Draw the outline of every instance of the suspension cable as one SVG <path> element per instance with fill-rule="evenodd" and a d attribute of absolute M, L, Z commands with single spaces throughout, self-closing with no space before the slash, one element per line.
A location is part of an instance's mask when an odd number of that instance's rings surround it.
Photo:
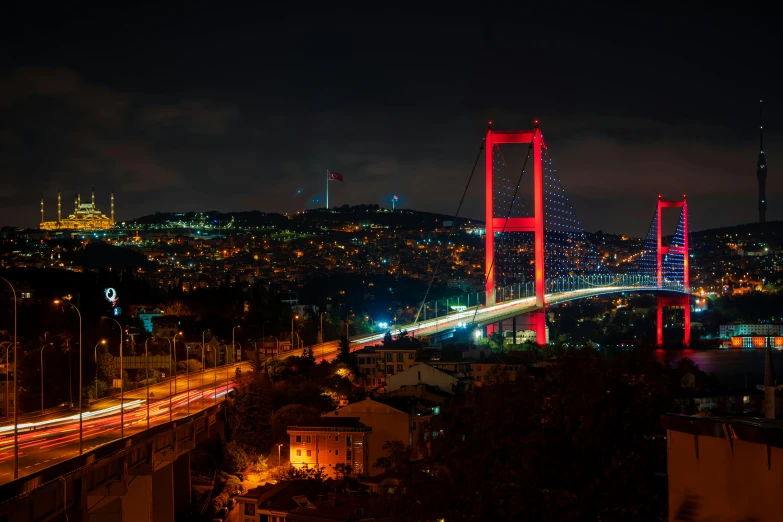
<path fill-rule="evenodd" d="M 464 190 L 453 219 L 452 224 L 448 234 L 440 256 L 434 270 L 432 278 L 431 278 L 415 317 L 414 325 L 418 323 L 418 319 L 425 304 L 429 293 L 439 270 L 441 264 L 445 257 L 449 241 L 453 234 L 456 227 L 460 212 L 470 185 L 474 176 L 481 154 L 485 147 L 486 141 L 486 137 L 484 137 L 481 142 L 472 170 L 465 186 Z"/>
<path fill-rule="evenodd" d="M 530 157 L 530 152 L 532 151 L 536 133 L 541 130 L 536 126 L 528 148 L 528 153 L 526 157 L 516 185 L 516 188 L 504 220 L 503 226 L 500 232 L 502 234 L 504 233 L 510 217 L 514 204 L 519 192 L 519 190 L 526 167 L 528 161 Z M 492 259 L 486 273 L 484 284 L 485 282 L 485 287 L 495 263 L 495 251 L 492 254 Z M 479 307 L 478 302 L 471 322 L 473 326 L 475 321 Z"/>

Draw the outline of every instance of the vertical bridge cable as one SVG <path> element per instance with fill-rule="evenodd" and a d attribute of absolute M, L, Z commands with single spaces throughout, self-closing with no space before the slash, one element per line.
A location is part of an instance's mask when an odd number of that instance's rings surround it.
<path fill-rule="evenodd" d="M 638 260 L 632 263 L 631 273 L 645 278 L 657 279 L 657 239 L 658 211 L 656 210 L 644 241 L 641 252 L 638 255 Z"/>
<path fill-rule="evenodd" d="M 485 147 L 486 137 L 484 137 L 481 142 L 471 173 L 465 186 L 464 190 L 453 219 L 451 228 L 450 228 L 434 271 L 415 317 L 414 325 L 418 323 L 419 316 L 425 304 L 434 281 L 437 276 L 440 266 L 448 249 L 449 240 L 453 234 L 456 227 L 460 211 L 465 199 L 468 190 L 475 173 L 481 154 Z"/>
<path fill-rule="evenodd" d="M 552 165 L 552 160 L 547 147 L 545 151 L 547 161 L 543 162 L 545 189 L 545 213 L 547 260 L 548 273 L 554 278 L 570 276 L 582 278 L 595 272 L 606 273 L 606 267 L 600 259 L 594 247 L 590 242 L 579 219 L 578 218 L 557 174 L 557 170 Z M 592 285 L 587 281 L 582 279 L 585 284 Z"/>
<path fill-rule="evenodd" d="M 663 272 L 664 286 L 684 287 L 684 271 L 685 261 L 684 254 L 671 252 L 664 255 L 662 270 Z M 675 247 L 684 247 L 684 212 L 681 211 L 677 227 L 675 233 L 670 242 L 670 248 Z"/>
<path fill-rule="evenodd" d="M 536 133 L 541 132 L 537 125 L 536 127 L 528 147 L 528 153 L 517 181 L 515 191 L 508 208 L 500 234 L 504 233 L 516 200 L 528 160 L 529 160 L 533 145 Z M 491 263 L 486 271 L 485 280 L 485 286 L 495 263 L 495 253 L 493 252 Z M 474 326 L 476 317 L 479 307 L 477 303 L 471 323 Z"/>

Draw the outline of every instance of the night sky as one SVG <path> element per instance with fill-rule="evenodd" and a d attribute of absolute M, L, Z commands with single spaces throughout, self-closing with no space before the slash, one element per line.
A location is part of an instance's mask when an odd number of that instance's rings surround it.
<path fill-rule="evenodd" d="M 561 178 L 586 229 L 644 235 L 651 220 L 657 193 L 673 198 L 687 192 L 693 231 L 756 220 L 756 162 L 758 154 L 758 101 L 765 100 L 768 220 L 783 220 L 782 102 L 775 74 L 782 42 L 777 20 L 736 17 L 711 19 L 701 14 L 667 19 L 650 12 L 572 13 L 474 9 L 465 12 L 337 11 L 298 13 L 259 8 L 249 11 L 208 6 L 173 9 L 135 5 L 126 11 L 52 10 L 42 4 L 27 12 L 6 11 L 0 63 L 0 225 L 37 226 L 40 194 L 45 193 L 48 220 L 56 217 L 56 190 L 63 189 L 63 213 L 70 213 L 75 191 L 87 202 L 92 184 L 96 187 L 98 207 L 108 214 L 110 189 L 115 189 L 118 221 L 157 211 L 252 210 L 291 212 L 323 205 L 326 168 L 342 173 L 346 182 L 330 185 L 330 204 L 386 204 L 397 193 L 402 207 L 447 213 L 455 210 L 489 119 L 498 130 L 529 128 L 538 118 Z M 483 170 L 477 171 L 463 215 L 483 218 Z"/>

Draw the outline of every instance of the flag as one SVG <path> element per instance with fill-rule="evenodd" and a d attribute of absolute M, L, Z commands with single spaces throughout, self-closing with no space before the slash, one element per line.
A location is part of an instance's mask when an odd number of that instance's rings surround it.
<path fill-rule="evenodd" d="M 343 178 L 341 174 L 328 170 L 328 181 L 336 181 L 343 182 Z"/>
<path fill-rule="evenodd" d="M 394 201 L 398 201 L 399 199 L 397 195 L 394 195 L 393 198 Z"/>

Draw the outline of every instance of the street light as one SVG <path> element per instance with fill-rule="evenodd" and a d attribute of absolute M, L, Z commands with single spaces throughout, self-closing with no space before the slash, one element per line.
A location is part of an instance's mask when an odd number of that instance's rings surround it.
<path fill-rule="evenodd" d="M 119 349 L 120 369 L 119 374 L 121 387 L 121 402 L 120 406 L 121 420 L 121 439 L 124 438 L 124 389 L 123 366 L 123 354 L 122 350 L 123 340 L 123 329 L 120 323 L 115 319 L 104 316 L 100 319 L 112 321 L 119 327 Z"/>
<path fill-rule="evenodd" d="M 186 374 L 187 396 L 187 415 L 190 416 L 190 402 L 189 369 L 189 354 L 190 346 L 186 345 Z"/>
<path fill-rule="evenodd" d="M 171 381 L 173 375 L 175 379 L 176 378 L 174 373 L 172 373 L 172 360 L 171 356 L 172 350 L 172 344 L 171 340 L 166 337 L 160 338 L 166 340 L 169 344 L 169 359 L 170 367 L 169 380 L 168 378 L 169 384 L 169 403 L 170 423 L 172 420 L 172 388 Z M 173 339 L 176 340 L 176 335 Z"/>
<path fill-rule="evenodd" d="M 280 355 L 280 345 L 279 340 L 277 337 L 269 335 L 276 341 L 276 347 L 277 355 L 278 359 Z"/>
<path fill-rule="evenodd" d="M 327 312 L 321 312 L 319 315 L 320 322 L 319 339 L 319 344 L 323 344 L 324 340 L 323 335 L 323 316 L 329 313 Z M 322 354 L 323 352 L 323 346 L 322 348 Z"/>
<path fill-rule="evenodd" d="M 83 455 L 83 411 L 82 407 L 83 393 L 82 385 L 83 386 L 82 341 L 82 318 L 81 313 L 77 306 L 69 301 L 54 300 L 54 304 L 58 305 L 61 304 L 68 304 L 76 310 L 79 317 L 79 388 L 78 386 L 79 394 L 79 455 Z M 15 415 L 16 413 L 16 406 L 15 408 Z"/>
<path fill-rule="evenodd" d="M 248 342 L 253 344 L 256 356 L 256 370 L 257 372 L 260 367 L 260 361 L 259 354 L 256 341 L 252 339 L 248 339 Z"/>
<path fill-rule="evenodd" d="M 234 349 L 235 343 L 234 333 L 235 329 L 240 327 L 240 325 L 238 325 L 233 327 L 232 328 L 232 350 Z M 241 361 L 241 344 L 240 347 L 240 353 L 239 351 L 240 356 L 239 358 Z M 228 364 L 228 359 L 226 354 L 226 364 Z"/>
<path fill-rule="evenodd" d="M 14 479 L 18 479 L 18 410 L 19 410 L 17 402 L 18 396 L 17 373 L 17 297 L 15 289 L 11 282 L 1 276 L 0 278 L 10 286 L 13 294 L 14 304 L 14 338 L 13 342 L 14 350 L 14 432 Z M 6 393 L 6 397 L 8 397 L 8 393 Z"/>
<path fill-rule="evenodd" d="M 146 339 L 144 344 L 145 348 L 145 369 L 146 391 L 146 403 L 147 425 L 148 430 L 150 426 L 150 418 L 149 395 L 149 389 L 150 383 L 149 370 L 148 347 L 148 341 L 154 337 L 151 337 Z"/>
<path fill-rule="evenodd" d="M 174 378 L 174 393 L 177 393 L 177 382 L 176 373 L 177 369 L 176 350 L 176 340 L 178 335 L 183 335 L 183 332 L 178 332 L 173 339 L 173 350 L 172 348 L 174 359 L 174 373 L 172 374 Z M 187 357 L 186 360 L 187 363 Z"/>
<path fill-rule="evenodd" d="M 204 383 L 204 373 L 206 368 L 205 365 L 205 333 L 211 331 L 208 329 L 202 332 L 202 359 L 201 382 L 201 395 L 202 411 L 204 408 L 204 393 L 203 389 Z"/>
<path fill-rule="evenodd" d="M 97 372 L 98 368 L 97 357 L 97 347 L 101 344 L 106 344 L 106 340 L 102 340 L 95 344 L 94 351 L 94 359 L 96 367 L 95 384 L 95 399 L 98 400 L 98 377 Z M 41 352 L 41 378 L 42 386 L 41 384 L 42 392 L 42 399 L 41 401 L 42 405 L 41 409 L 43 412 L 43 346 Z"/>
<path fill-rule="evenodd" d="M 8 370 L 9 363 L 8 360 L 9 351 L 10 347 L 13 343 L 11 341 L 8 341 L 0 343 L 0 348 L 5 344 L 6 352 L 5 360 L 6 376 L 5 405 L 6 417 L 10 417 L 9 408 L 9 377 L 10 373 Z"/>
<path fill-rule="evenodd" d="M 284 445 L 281 443 L 279 443 L 278 446 L 279 459 L 278 463 L 278 467 L 281 467 L 281 447 Z"/>
<path fill-rule="evenodd" d="M 294 320 L 299 318 L 299 316 L 295 314 L 292 318 L 291 323 L 291 333 L 292 331 L 291 338 L 291 348 L 293 351 L 294 347 Z"/>

